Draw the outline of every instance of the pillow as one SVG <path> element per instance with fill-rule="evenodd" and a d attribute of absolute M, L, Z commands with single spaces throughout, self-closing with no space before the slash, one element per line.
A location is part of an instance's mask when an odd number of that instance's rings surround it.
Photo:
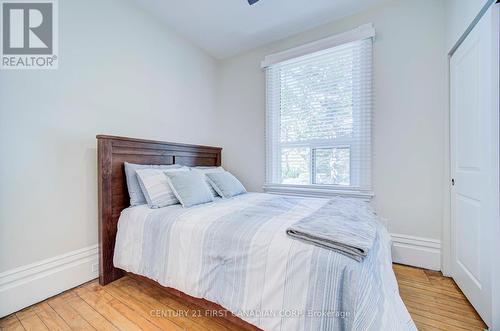
<path fill-rule="evenodd" d="M 204 203 L 212 202 L 214 198 L 206 182 L 204 175 L 200 172 L 194 171 L 188 172 L 165 172 L 169 184 L 176 197 L 185 208 Z"/>
<path fill-rule="evenodd" d="M 187 172 L 190 170 L 184 166 L 180 168 L 175 168 L 163 170 L 164 169 L 140 169 L 136 171 L 137 177 L 143 193 L 150 208 L 159 208 L 179 203 L 179 202 L 169 185 L 167 177 L 165 176 L 165 172 Z"/>
<path fill-rule="evenodd" d="M 225 171 L 221 173 L 209 173 L 205 175 L 210 183 L 220 196 L 224 198 L 229 198 L 241 194 L 246 193 L 246 190 L 239 180 L 230 173 Z"/>
<path fill-rule="evenodd" d="M 191 167 L 192 172 L 193 171 L 198 171 L 202 173 L 206 180 L 208 186 L 211 192 L 214 197 L 218 197 L 219 195 L 214 189 L 205 176 L 208 173 L 213 173 L 222 172 L 226 171 L 221 166 L 209 167 L 201 166 L 199 167 Z"/>
<path fill-rule="evenodd" d="M 140 169 L 162 169 L 181 168 L 181 165 L 148 165 L 136 164 L 125 162 L 124 161 L 126 179 L 130 200 L 130 205 L 134 206 L 147 203 L 146 199 L 143 193 L 139 183 L 136 175 L 136 171 Z"/>

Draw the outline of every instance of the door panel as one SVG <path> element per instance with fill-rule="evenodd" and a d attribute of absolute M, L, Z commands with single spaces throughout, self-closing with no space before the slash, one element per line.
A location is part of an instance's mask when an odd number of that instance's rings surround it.
<path fill-rule="evenodd" d="M 498 152 L 493 150 L 494 132 L 492 122 L 494 118 L 493 95 L 493 74 L 493 63 L 499 59 L 494 58 L 492 12 L 486 14 L 456 51 L 450 61 L 450 84 L 451 120 L 450 124 L 451 160 L 451 173 L 455 183 L 451 191 L 451 202 L 452 276 L 486 323 L 490 326 L 492 309 L 491 286 L 491 241 L 490 234 L 494 224 L 497 201 L 492 180 L 494 173 L 494 157 L 498 156 Z"/>
<path fill-rule="evenodd" d="M 456 209 L 456 238 L 467 238 L 467 240 L 457 245 L 456 254 L 456 261 L 463 270 L 474 282 L 477 288 L 481 289 L 480 263 L 480 238 L 479 234 L 480 222 L 480 213 L 481 205 L 477 200 L 461 195 L 457 195 Z"/>

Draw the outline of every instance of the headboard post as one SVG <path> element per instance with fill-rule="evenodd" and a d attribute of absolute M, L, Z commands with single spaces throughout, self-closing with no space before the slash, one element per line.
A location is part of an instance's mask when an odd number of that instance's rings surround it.
<path fill-rule="evenodd" d="M 99 283 L 103 285 L 107 284 L 121 277 L 123 273 L 120 269 L 115 268 L 113 264 L 113 257 L 116 234 L 116 228 L 117 224 L 113 224 L 112 209 L 112 141 L 108 139 L 98 139 L 98 198 L 99 220 L 98 224 L 99 240 Z"/>
<path fill-rule="evenodd" d="M 105 285 L 123 276 L 124 271 L 114 267 L 113 260 L 118 221 L 121 211 L 129 206 L 130 202 L 128 194 L 124 169 L 124 162 L 143 164 L 180 164 L 188 166 L 221 166 L 221 148 L 217 147 L 183 144 L 104 135 L 97 135 L 98 153 L 98 213 L 99 249 L 99 284 Z"/>

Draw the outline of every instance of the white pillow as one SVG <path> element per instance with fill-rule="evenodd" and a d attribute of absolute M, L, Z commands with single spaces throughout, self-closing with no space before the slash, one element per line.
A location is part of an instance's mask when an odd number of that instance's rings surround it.
<path fill-rule="evenodd" d="M 147 202 L 150 208 L 159 208 L 171 205 L 178 204 L 179 202 L 171 188 L 168 182 L 168 179 L 165 174 L 170 172 L 189 171 L 188 167 L 181 167 L 183 168 L 163 169 L 140 169 L 136 171 L 138 180 Z"/>
<path fill-rule="evenodd" d="M 201 166 L 199 167 L 191 167 L 192 172 L 193 171 L 197 171 L 203 174 L 204 177 L 211 192 L 214 197 L 218 197 L 219 195 L 215 189 L 212 186 L 208 180 L 208 179 L 205 174 L 212 173 L 220 173 L 225 172 L 224 168 L 220 166 L 216 167 L 211 167 Z"/>

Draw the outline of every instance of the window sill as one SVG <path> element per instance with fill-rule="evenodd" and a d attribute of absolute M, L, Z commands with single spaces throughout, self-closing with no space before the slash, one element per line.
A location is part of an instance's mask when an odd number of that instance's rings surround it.
<path fill-rule="evenodd" d="M 334 188 L 321 186 L 307 185 L 294 185 L 272 184 L 264 184 L 263 189 L 266 193 L 299 196 L 309 197 L 330 198 L 335 196 L 339 196 L 353 198 L 358 198 L 369 202 L 374 195 L 373 191 L 351 188 Z"/>

